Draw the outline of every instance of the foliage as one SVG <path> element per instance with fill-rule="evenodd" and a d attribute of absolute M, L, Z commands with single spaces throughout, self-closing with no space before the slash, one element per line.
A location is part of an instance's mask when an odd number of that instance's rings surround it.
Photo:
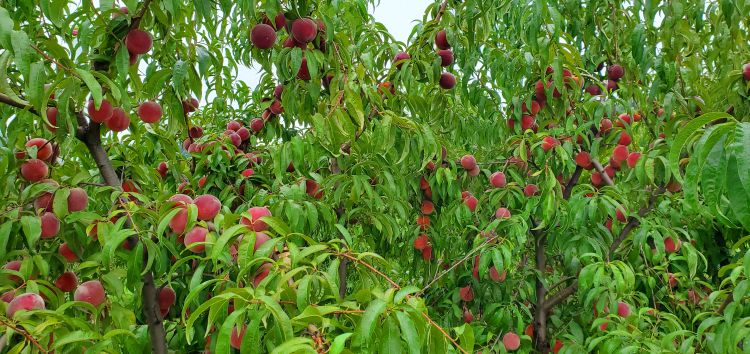
<path fill-rule="evenodd" d="M 747 352 L 750 348 L 750 234 L 750 67 L 749 4 L 742 1 L 531 1 L 459 0 L 434 1 L 413 28 L 408 43 L 399 43 L 369 13 L 377 1 L 255 0 L 125 0 L 121 1 L 0 0 L 0 200 L 0 273 L 2 350 L 10 352 L 210 352 L 214 353 L 505 352 Z M 73 271 L 78 281 L 101 280 L 107 299 L 100 306 L 61 285 L 60 275 Z M 12 313 L 13 299 L 24 293 L 41 294 L 46 308 Z M 264 50 L 256 27 L 264 22 L 276 28 L 271 48 Z M 310 43 L 299 44 L 296 26 L 309 17 L 314 26 Z M 260 71 L 257 88 L 236 80 L 239 68 Z M 119 125 L 111 118 L 95 121 L 108 102 L 121 109 Z M 149 32 L 154 45 L 138 56 L 137 29 Z M 215 196 L 220 204 L 213 214 L 210 198 L 183 204 L 174 195 Z M 149 100 L 160 104 L 162 118 L 150 123 L 143 110 Z M 173 289 L 177 299 L 169 303 L 164 289 Z"/>

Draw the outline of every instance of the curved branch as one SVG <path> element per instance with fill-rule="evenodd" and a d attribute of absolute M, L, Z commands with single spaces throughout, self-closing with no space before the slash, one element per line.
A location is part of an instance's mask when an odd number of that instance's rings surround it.
<path fill-rule="evenodd" d="M 601 175 L 602 179 L 607 185 L 611 187 L 615 187 L 614 183 L 607 173 L 605 171 L 603 167 L 599 161 L 595 159 L 592 159 L 592 163 L 597 171 Z"/>

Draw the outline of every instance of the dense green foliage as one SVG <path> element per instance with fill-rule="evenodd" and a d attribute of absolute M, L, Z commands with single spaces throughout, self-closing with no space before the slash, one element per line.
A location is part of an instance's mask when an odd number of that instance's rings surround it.
<path fill-rule="evenodd" d="M 449 0 L 432 3 L 405 43 L 399 43 L 369 13 L 378 1 L 354 0 L 0 0 L 0 233 L 1 353 L 82 352 L 340 353 L 607 352 L 750 353 L 750 65 L 750 3 L 738 0 L 633 1 L 595 0 L 543 1 Z M 257 88 L 236 79 L 241 66 L 262 72 Z"/>

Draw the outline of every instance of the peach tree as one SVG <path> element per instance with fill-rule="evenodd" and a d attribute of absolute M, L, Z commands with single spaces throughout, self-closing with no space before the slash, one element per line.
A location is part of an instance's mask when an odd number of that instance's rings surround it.
<path fill-rule="evenodd" d="M 59 352 L 356 353 L 637 352 L 724 353 L 750 351 L 750 122 L 749 5 L 743 1 L 537 1 L 435 0 L 402 44 L 369 14 L 378 1 L 354 0 L 121 0 L 0 0 L 0 227 L 1 353 Z M 249 70 L 259 75 L 254 88 L 237 77 Z"/>

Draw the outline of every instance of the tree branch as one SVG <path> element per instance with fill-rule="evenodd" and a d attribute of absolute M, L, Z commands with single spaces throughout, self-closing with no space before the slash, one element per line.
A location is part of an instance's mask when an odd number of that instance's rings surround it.
<path fill-rule="evenodd" d="M 575 283 L 563 289 L 558 292 L 553 296 L 546 300 L 544 306 L 546 311 L 548 311 L 572 295 L 575 294 L 578 288 L 577 278 L 573 278 L 577 281 Z"/>
<path fill-rule="evenodd" d="M 733 301 L 733 293 L 730 292 L 726 298 L 717 310 L 717 314 L 723 315 L 724 311 L 729 304 Z"/>
<path fill-rule="evenodd" d="M 5 326 L 22 335 L 26 340 L 30 342 L 42 353 L 50 353 L 42 347 L 38 340 L 29 333 L 25 329 L 17 327 L 8 322 L 3 321 L 5 320 L 0 319 L 0 324 Z"/>
<path fill-rule="evenodd" d="M 3 103 L 10 106 L 29 111 L 30 112 L 38 115 L 38 112 L 27 102 L 20 102 L 4 94 L 0 94 L 0 103 Z"/>
<path fill-rule="evenodd" d="M 602 179 L 608 186 L 613 187 L 615 186 L 612 180 L 606 172 L 605 172 L 603 167 L 599 161 L 595 159 L 591 159 L 593 160 L 591 161 L 595 168 L 600 174 L 602 178 Z"/>
<path fill-rule="evenodd" d="M 665 189 L 664 187 L 659 187 L 656 192 L 649 197 L 649 200 L 647 205 L 641 208 L 638 212 L 638 218 L 631 216 L 625 226 L 621 231 L 619 235 L 613 242 L 609 250 L 608 259 L 610 259 L 620 245 L 627 237 L 633 229 L 640 225 L 639 219 L 645 216 L 655 205 L 656 200 L 658 196 L 664 193 Z"/>
<path fill-rule="evenodd" d="M 566 200 L 570 198 L 572 191 L 573 188 L 577 183 L 579 179 L 583 169 L 579 166 L 576 166 L 576 168 L 573 174 L 566 185 L 565 184 L 565 189 L 563 192 L 563 198 Z"/>

